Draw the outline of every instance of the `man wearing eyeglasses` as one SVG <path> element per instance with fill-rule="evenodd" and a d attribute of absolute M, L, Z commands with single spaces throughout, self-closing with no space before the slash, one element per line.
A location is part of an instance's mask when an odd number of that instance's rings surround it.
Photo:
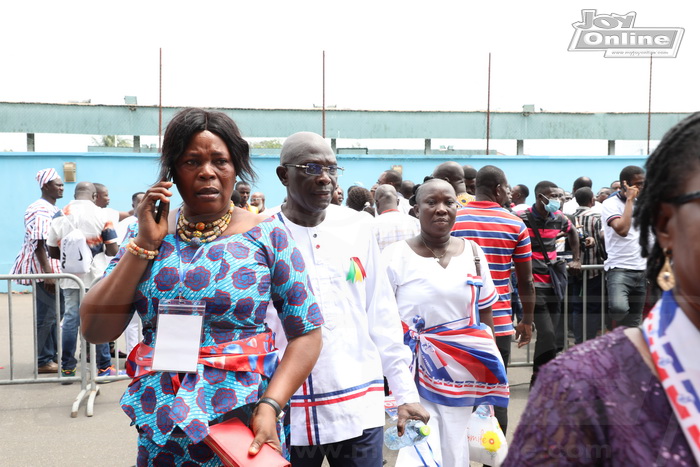
<path fill-rule="evenodd" d="M 249 204 L 257 209 L 258 213 L 262 213 L 265 209 L 265 195 L 261 192 L 252 193 Z"/>
<path fill-rule="evenodd" d="M 632 215 L 637 196 L 643 191 L 645 177 L 644 170 L 637 166 L 627 166 L 620 172 L 621 189 L 603 202 L 601 216 L 604 226 L 605 245 L 608 256 L 603 265 L 607 275 L 607 289 L 609 300 L 609 315 L 616 325 L 638 327 L 641 323 L 642 313 L 647 291 L 646 276 L 646 259 L 642 257 L 639 241 L 639 231 L 632 222 Z"/>
<path fill-rule="evenodd" d="M 323 332 L 323 350 L 310 376 L 291 399 L 291 457 L 293 466 L 321 466 L 324 458 L 328 458 L 331 465 L 381 467 L 384 418 L 384 374 L 399 405 L 399 430 L 409 418 L 427 420 L 430 416 L 421 405 L 410 370 L 411 352 L 403 343 L 403 333 L 393 292 L 379 260 L 380 251 L 368 225 L 359 213 L 331 204 L 332 194 L 342 171 L 330 146 L 322 137 L 314 133 L 302 132 L 291 136 L 283 143 L 277 175 L 287 190 L 286 202 L 274 214 L 284 225 L 300 250 L 325 321 Z M 284 333 L 277 332 L 279 348 L 285 348 Z M 269 324 L 275 330 L 281 323 L 273 320 Z M 268 317 L 276 315 L 268 310 Z"/>

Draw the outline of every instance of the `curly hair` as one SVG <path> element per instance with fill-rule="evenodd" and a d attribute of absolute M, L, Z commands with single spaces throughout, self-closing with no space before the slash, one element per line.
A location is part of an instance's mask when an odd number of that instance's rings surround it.
<path fill-rule="evenodd" d="M 697 167 L 700 162 L 700 112 L 691 115 L 677 124 L 666 133 L 659 144 L 647 160 L 645 165 L 646 173 L 645 187 L 637 200 L 633 216 L 635 225 L 640 231 L 641 255 L 647 258 L 647 276 L 653 283 L 665 261 L 665 256 L 659 244 L 655 239 L 655 225 L 657 221 L 661 203 L 667 202 L 680 194 L 679 190 L 693 173 L 692 169 Z M 652 247 L 649 243 L 654 239 Z"/>
<path fill-rule="evenodd" d="M 363 187 L 355 186 L 348 190 L 346 200 L 346 206 L 357 211 L 361 211 L 368 207 L 372 207 L 373 201 L 370 191 Z"/>

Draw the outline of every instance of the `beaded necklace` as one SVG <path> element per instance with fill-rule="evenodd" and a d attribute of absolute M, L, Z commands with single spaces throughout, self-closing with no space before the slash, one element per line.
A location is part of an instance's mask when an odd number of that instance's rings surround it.
<path fill-rule="evenodd" d="M 178 217 L 177 232 L 179 238 L 193 246 L 198 247 L 203 243 L 207 243 L 212 241 L 219 237 L 226 229 L 230 222 L 235 205 L 231 202 L 228 212 L 218 219 L 209 223 L 200 222 L 194 223 L 187 220 L 181 211 Z"/>

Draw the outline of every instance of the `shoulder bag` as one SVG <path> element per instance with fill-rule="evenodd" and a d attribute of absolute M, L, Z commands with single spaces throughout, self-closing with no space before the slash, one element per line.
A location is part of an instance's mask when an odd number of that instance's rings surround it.
<path fill-rule="evenodd" d="M 560 301 L 564 301 L 566 294 L 568 279 L 568 274 L 566 268 L 566 262 L 563 260 L 558 260 L 553 263 L 550 260 L 538 229 L 530 212 L 528 210 L 527 215 L 529 221 L 543 254 L 545 264 L 546 263 L 551 280 L 551 284 L 557 297 Z"/>

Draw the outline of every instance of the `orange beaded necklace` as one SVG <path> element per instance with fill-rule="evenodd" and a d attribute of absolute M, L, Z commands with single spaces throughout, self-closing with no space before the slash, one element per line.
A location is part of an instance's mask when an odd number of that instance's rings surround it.
<path fill-rule="evenodd" d="M 235 204 L 231 203 L 228 212 L 218 219 L 210 223 L 199 222 L 197 223 L 189 222 L 181 211 L 178 218 L 177 231 L 178 236 L 184 241 L 190 243 L 190 245 L 197 247 L 203 243 L 207 243 L 212 241 L 219 237 L 227 228 L 230 223 Z"/>

